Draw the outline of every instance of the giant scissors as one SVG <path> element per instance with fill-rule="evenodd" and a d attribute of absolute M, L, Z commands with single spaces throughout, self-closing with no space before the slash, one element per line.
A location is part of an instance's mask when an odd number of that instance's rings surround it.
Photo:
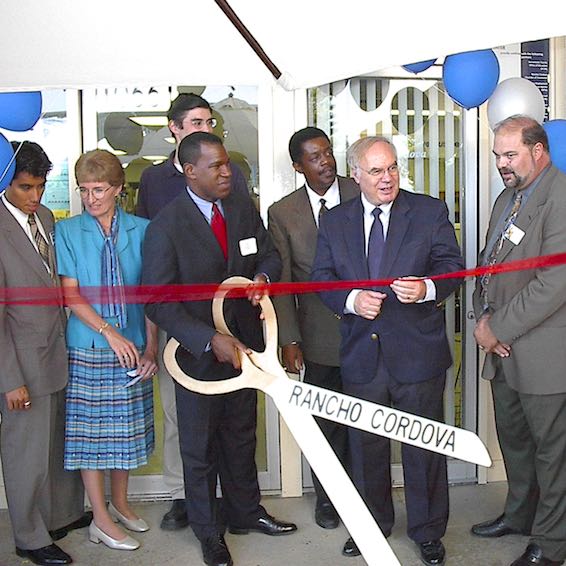
<path fill-rule="evenodd" d="M 265 352 L 240 353 L 242 373 L 234 378 L 218 381 L 203 381 L 195 379 L 183 372 L 176 360 L 176 351 L 181 344 L 171 337 L 164 351 L 164 363 L 172 377 L 182 386 L 194 392 L 211 395 L 227 393 L 246 388 L 254 388 L 262 391 L 271 397 L 306 458 L 317 476 L 363 556 L 369 566 L 400 566 L 399 562 L 361 497 L 313 417 L 315 415 L 481 465 L 490 466 L 491 460 L 486 448 L 478 437 L 471 432 L 417 416 L 289 379 L 278 358 L 277 322 L 273 304 L 265 294 L 259 302 L 264 316 L 265 330 Z M 225 297 L 235 285 L 244 286 L 253 284 L 248 278 L 232 276 L 221 284 L 212 302 L 214 325 L 220 333 L 232 335 L 225 321 L 223 307 Z M 330 399 L 333 407 L 343 407 L 340 412 L 330 409 Z M 318 402 L 313 403 L 313 396 L 317 396 Z"/>

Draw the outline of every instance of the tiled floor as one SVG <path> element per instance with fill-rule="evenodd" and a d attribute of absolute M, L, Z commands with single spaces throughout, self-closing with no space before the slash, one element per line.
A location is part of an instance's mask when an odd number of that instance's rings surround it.
<path fill-rule="evenodd" d="M 282 499 L 273 497 L 265 498 L 263 502 L 269 512 L 280 518 L 295 521 L 299 527 L 298 532 L 288 537 L 276 538 L 255 533 L 245 536 L 227 535 L 226 539 L 236 566 L 360 566 L 366 564 L 362 558 L 344 558 L 340 552 L 347 535 L 343 526 L 331 531 L 320 529 L 313 521 L 313 495 L 309 494 L 301 498 Z M 527 537 L 509 536 L 494 540 L 477 539 L 469 533 L 471 524 L 495 517 L 501 512 L 507 484 L 498 483 L 485 486 L 456 486 L 451 488 L 451 515 L 446 536 L 443 540 L 447 550 L 447 566 L 507 566 L 522 553 L 528 541 Z M 131 564 L 138 566 L 203 566 L 200 546 L 190 530 L 167 532 L 160 530 L 159 522 L 170 503 L 161 501 L 150 503 L 137 503 L 134 508 L 151 524 L 152 530 L 138 536 L 143 546 L 135 552 L 115 551 L 88 541 L 86 529 L 72 532 L 58 544 L 71 555 L 78 566 L 109 566 Z M 397 523 L 389 541 L 402 566 L 416 566 L 421 564 L 416 547 L 406 536 L 403 490 L 394 491 L 397 516 Z M 0 515 L 0 566 L 22 566 L 31 563 L 16 556 L 7 511 L 1 510 Z"/>

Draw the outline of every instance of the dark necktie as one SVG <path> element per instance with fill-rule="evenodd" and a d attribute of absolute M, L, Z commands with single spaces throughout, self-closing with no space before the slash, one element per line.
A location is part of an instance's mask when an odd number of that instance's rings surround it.
<path fill-rule="evenodd" d="M 383 227 L 380 219 L 381 209 L 376 207 L 372 212 L 374 219 L 370 232 L 368 246 L 368 268 L 370 279 L 378 279 L 380 274 L 380 268 L 384 247 Z"/>
<path fill-rule="evenodd" d="M 320 202 L 320 206 L 318 214 L 318 224 L 320 227 L 320 222 L 323 215 L 329 210 L 327 206 L 326 205 L 326 200 L 322 197 L 319 202 Z"/>
<path fill-rule="evenodd" d="M 220 246 L 223 253 L 225 259 L 227 259 L 228 253 L 227 233 L 225 220 L 217 205 L 213 202 L 212 208 L 211 227 L 214 234 Z"/>
<path fill-rule="evenodd" d="M 523 195 L 523 191 L 518 191 L 514 198 L 512 207 L 504 221 L 503 228 L 498 238 L 494 244 L 485 263 L 486 266 L 491 266 L 496 263 L 497 257 L 503 246 L 507 232 L 516 219 L 520 209 Z M 482 276 L 480 281 L 481 285 L 481 291 L 480 295 L 482 299 L 484 310 L 488 310 L 488 303 L 487 292 L 492 273 L 487 273 Z"/>
<path fill-rule="evenodd" d="M 50 246 L 43 236 L 38 227 L 34 214 L 30 214 L 28 217 L 28 223 L 30 227 L 31 233 L 40 255 L 46 267 L 50 271 L 50 275 L 54 278 L 54 264 L 50 250 Z"/>

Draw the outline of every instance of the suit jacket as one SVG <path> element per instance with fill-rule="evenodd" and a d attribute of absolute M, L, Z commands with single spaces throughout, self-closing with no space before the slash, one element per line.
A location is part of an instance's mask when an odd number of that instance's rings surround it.
<path fill-rule="evenodd" d="M 0 357 L 2 361 L 0 369 L 0 392 L 4 393 L 26 385 L 32 397 L 51 394 L 64 388 L 68 378 L 67 355 L 65 340 L 64 317 L 60 306 L 27 306 L 12 304 L 0 304 Z M 0 231 L 2 244 L 0 248 L 0 287 L 37 287 L 54 288 L 54 284 L 33 244 L 4 204 L 0 200 Z M 40 206 L 37 213 L 48 237 L 53 234 L 53 215 L 47 207 Z"/>
<path fill-rule="evenodd" d="M 564 371 L 566 365 L 566 265 L 499 274 L 491 276 L 488 290 L 489 309 L 492 313 L 490 327 L 500 341 L 512 346 L 511 357 L 499 359 L 510 387 L 522 393 L 537 394 L 566 393 L 566 379 Z M 553 166 L 545 172 L 515 220 L 515 225 L 525 233 L 517 245 L 506 239 L 496 261 L 497 264 L 566 251 L 566 176 Z M 487 234 L 487 242 L 513 193 L 513 189 L 504 189 L 495 202 Z M 487 354 L 482 376 L 490 380 L 495 374 L 495 355 Z M 474 296 L 474 305 L 477 318 L 481 315 L 480 283 L 478 279 Z M 480 262 L 487 251 L 484 249 L 480 256 Z"/>
<path fill-rule="evenodd" d="M 345 382 L 367 383 L 376 377 L 378 360 L 381 355 L 391 375 L 399 382 L 416 383 L 443 374 L 452 362 L 445 331 L 444 311 L 439 305 L 461 284 L 459 279 L 436 280 L 436 300 L 407 305 L 400 303 L 389 287 L 376 289 L 387 294 L 380 315 L 371 321 L 352 314 L 343 314 L 350 289 L 319 293 L 322 299 L 336 314 L 341 315 L 341 359 L 342 377 Z M 382 278 L 392 278 L 404 276 L 428 276 L 462 270 L 463 262 L 452 224 L 449 220 L 446 205 L 438 199 L 401 190 L 392 207 L 388 232 L 381 266 Z M 354 199 L 333 209 L 323 216 L 319 233 L 312 273 L 312 280 L 328 281 L 369 279 L 364 236 L 362 199 Z"/>
<path fill-rule="evenodd" d="M 226 262 L 219 245 L 207 221 L 189 195 L 186 190 L 158 214 L 148 227 L 144 244 L 142 282 L 151 285 L 220 283 L 229 276 L 239 275 L 252 278 L 259 273 L 266 273 L 273 282 L 280 277 L 281 265 L 280 258 L 258 213 L 249 197 L 233 192 L 222 201 L 226 221 L 228 242 L 228 261 Z M 151 320 L 180 342 L 183 347 L 177 354 L 179 365 L 190 375 L 198 379 L 211 380 L 235 376 L 237 372 L 231 365 L 218 363 L 212 351 L 207 347 L 215 333 L 210 300 L 175 303 L 155 303 L 146 305 L 146 313 Z M 259 317 L 259 309 L 252 307 L 247 298 L 231 302 L 225 314 L 226 321 L 233 333 L 247 345 L 255 349 L 263 347 Z M 253 237 L 257 244 L 257 253 L 247 253 L 244 245 L 244 256 L 239 242 Z"/>
<path fill-rule="evenodd" d="M 273 298 L 278 318 L 279 342 L 281 346 L 295 342 L 300 343 L 305 358 L 316 363 L 329 366 L 339 366 L 339 347 L 340 343 L 339 326 L 339 317 L 323 304 L 316 293 L 294 295 L 281 295 Z M 282 264 L 281 282 L 309 282 L 311 269 L 315 254 L 318 231 L 305 185 L 271 206 L 268 212 L 268 224 L 270 233 L 281 256 Z M 359 188 L 353 179 L 338 176 L 341 204 L 359 195 Z"/>

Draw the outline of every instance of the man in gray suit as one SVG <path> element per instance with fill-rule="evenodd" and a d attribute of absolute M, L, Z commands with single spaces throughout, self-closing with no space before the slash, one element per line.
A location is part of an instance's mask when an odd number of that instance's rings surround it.
<path fill-rule="evenodd" d="M 93 514 L 84 514 L 84 497 L 81 479 L 77 472 L 66 472 L 63 467 L 65 395 L 64 389 L 67 382 L 67 355 L 64 334 L 65 317 L 62 307 L 56 304 L 27 306 L 8 301 L 0 305 L 0 411 L 1 417 L 0 446 L 7 502 L 18 556 L 26 558 L 39 565 L 70 564 L 72 558 L 52 541 L 65 537 L 69 530 L 87 526 Z M 16 166 L 14 178 L 0 199 L 0 288 L 7 289 L 26 287 L 53 290 L 53 298 L 57 297 L 58 280 L 52 243 L 53 216 L 49 210 L 40 204 L 51 163 L 39 145 L 32 142 L 12 143 L 16 153 Z"/>
<path fill-rule="evenodd" d="M 483 276 L 477 283 L 473 301 L 477 320 L 475 337 L 480 349 L 487 352 L 482 377 L 491 380 L 497 429 L 508 477 L 508 493 L 503 514 L 499 518 L 472 526 L 472 533 L 481 537 L 496 537 L 517 533 L 530 534 L 531 538 L 523 555 L 513 562 L 511 566 L 560 565 L 566 556 L 566 265 Z M 487 234 L 487 244 L 479 258 L 484 266 L 566 251 L 566 177 L 551 164 L 546 132 L 536 121 L 524 116 L 511 116 L 495 127 L 494 153 L 497 166 L 506 187 L 495 202 Z"/>
<path fill-rule="evenodd" d="M 308 127 L 294 133 L 289 142 L 289 150 L 294 169 L 305 176 L 306 184 L 271 206 L 268 212 L 270 233 L 282 259 L 282 282 L 305 282 L 310 280 L 310 273 L 316 247 L 319 217 L 331 208 L 360 194 L 359 188 L 352 179 L 337 176 L 335 160 L 330 142 L 325 132 L 317 128 Z M 339 319 L 321 301 L 315 293 L 273 297 L 279 324 L 279 338 L 282 349 L 283 364 L 290 373 L 298 373 L 304 368 L 306 382 L 340 392 L 342 388 L 339 363 Z M 313 481 L 317 498 L 315 513 L 315 520 L 320 527 L 329 529 L 336 528 L 339 523 L 338 515 L 320 483 L 313 472 Z M 345 464 L 347 459 L 347 429 L 343 426 L 324 419 L 317 419 L 320 427 L 341 461 Z"/>

